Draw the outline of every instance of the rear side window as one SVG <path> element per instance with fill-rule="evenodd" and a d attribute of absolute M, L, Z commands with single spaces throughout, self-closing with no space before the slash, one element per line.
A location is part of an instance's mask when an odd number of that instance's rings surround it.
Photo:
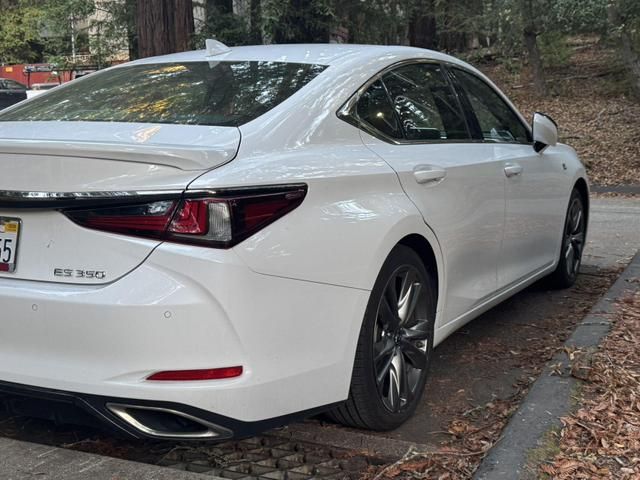
<path fill-rule="evenodd" d="M 390 95 L 392 104 L 399 118 L 406 139 L 411 141 L 450 140 L 470 139 L 465 118 L 458 101 L 440 65 L 434 64 L 419 63 L 400 67 L 384 75 L 383 80 Z"/>
<path fill-rule="evenodd" d="M 46 95 L 39 97 L 28 103 L 1 114 L 0 121 L 86 121 L 183 124 L 221 126 L 238 126 L 257 118 L 282 102 L 308 83 L 325 69 L 324 65 L 276 62 L 244 61 L 240 62 L 204 62 L 170 63 L 137 65 L 121 67 L 97 73 L 65 87 L 58 87 Z"/>
<path fill-rule="evenodd" d="M 477 120 L 484 141 L 530 143 L 530 134 L 528 130 L 514 111 L 501 97 L 496 91 L 485 82 L 476 76 L 459 69 L 454 69 L 455 76 L 464 91 Z"/>
<path fill-rule="evenodd" d="M 369 126 L 389 137 L 396 139 L 402 139 L 402 134 L 397 119 L 384 86 L 379 79 L 371 85 L 359 99 L 356 108 L 357 115 L 360 120 Z"/>

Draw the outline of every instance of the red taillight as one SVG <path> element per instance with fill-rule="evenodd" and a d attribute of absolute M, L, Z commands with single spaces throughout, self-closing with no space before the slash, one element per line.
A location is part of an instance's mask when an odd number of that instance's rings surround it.
<path fill-rule="evenodd" d="M 186 200 L 181 203 L 181 207 L 173 219 L 169 229 L 172 233 L 192 235 L 203 235 L 207 233 L 208 229 L 208 205 L 206 201 L 198 200 Z"/>
<path fill-rule="evenodd" d="M 77 223 L 87 228 L 112 232 L 144 236 L 159 237 L 163 234 L 172 218 L 178 201 L 174 200 L 169 200 L 150 203 L 95 209 L 96 210 L 66 211 L 66 215 Z"/>
<path fill-rule="evenodd" d="M 238 377 L 242 375 L 243 371 L 243 366 L 235 366 L 233 367 L 218 368 L 210 369 L 188 370 L 166 371 L 157 372 L 148 377 L 147 380 L 158 381 L 187 381 L 210 380 L 225 379 Z"/>
<path fill-rule="evenodd" d="M 84 227 L 103 231 L 220 248 L 228 248 L 242 241 L 294 209 L 302 203 L 307 191 L 305 185 L 284 186 L 212 192 L 187 192 L 186 198 L 179 200 L 161 200 L 143 204 L 128 205 L 87 210 L 69 209 L 63 211 L 70 219 Z"/>

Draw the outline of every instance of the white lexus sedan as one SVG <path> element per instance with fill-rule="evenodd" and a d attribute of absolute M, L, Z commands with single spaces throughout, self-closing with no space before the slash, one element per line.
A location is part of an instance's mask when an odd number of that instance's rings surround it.
<path fill-rule="evenodd" d="M 465 323 L 544 276 L 556 287 L 569 287 L 576 279 L 586 235 L 589 198 L 585 170 L 573 149 L 557 142 L 557 127 L 549 117 L 536 113 L 531 127 L 508 100 L 480 71 L 450 56 L 410 47 L 335 45 L 279 45 L 230 48 L 211 40 L 206 50 L 145 59 L 104 70 L 7 109 L 0 116 L 0 391 L 20 399 L 47 400 L 37 412 L 46 416 L 57 404 L 82 410 L 135 437 L 217 439 L 243 436 L 321 411 L 347 426 L 379 430 L 394 429 L 408 419 L 421 401 L 433 348 Z"/>

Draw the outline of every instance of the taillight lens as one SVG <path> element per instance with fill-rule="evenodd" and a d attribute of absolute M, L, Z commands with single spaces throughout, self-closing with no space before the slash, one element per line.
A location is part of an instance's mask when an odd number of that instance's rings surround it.
<path fill-rule="evenodd" d="M 63 210 L 64 214 L 77 224 L 87 228 L 110 232 L 183 243 L 195 244 L 220 248 L 228 248 L 244 240 L 300 205 L 305 197 L 307 189 L 305 185 L 292 185 L 290 186 L 264 187 L 255 189 L 227 190 L 215 192 L 188 192 L 182 200 L 160 200 L 149 203 L 83 210 L 73 209 Z"/>
<path fill-rule="evenodd" d="M 170 200 L 168 201 L 158 201 L 146 204 L 141 204 L 85 210 L 71 210 L 63 212 L 73 221 L 87 228 L 117 233 L 156 238 L 162 237 L 172 219 L 179 200 Z"/>

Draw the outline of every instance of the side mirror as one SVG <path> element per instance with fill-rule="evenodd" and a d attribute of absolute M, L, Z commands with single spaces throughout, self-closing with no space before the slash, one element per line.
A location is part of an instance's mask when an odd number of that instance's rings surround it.
<path fill-rule="evenodd" d="M 537 112 L 533 115 L 532 131 L 533 129 L 534 150 L 538 153 L 543 152 L 547 147 L 556 145 L 558 141 L 558 128 L 556 123 L 552 118 L 545 114 Z"/>

